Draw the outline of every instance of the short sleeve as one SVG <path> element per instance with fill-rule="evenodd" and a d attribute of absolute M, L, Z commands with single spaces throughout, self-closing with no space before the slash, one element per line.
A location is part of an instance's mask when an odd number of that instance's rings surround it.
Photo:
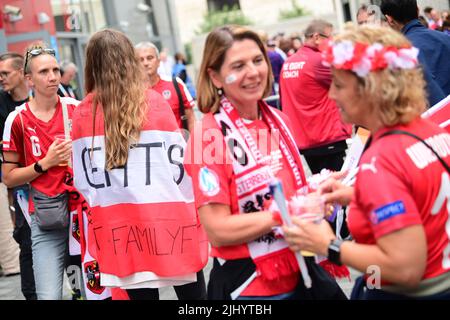
<path fill-rule="evenodd" d="M 3 136 L 3 151 L 10 152 L 18 152 L 19 154 L 23 153 L 23 134 L 22 129 L 20 123 L 20 119 L 18 111 L 12 111 L 8 116 L 5 125 Z"/>
<path fill-rule="evenodd" d="M 395 161 L 381 158 L 374 156 L 366 158 L 361 162 L 356 184 L 356 195 L 360 207 L 369 219 L 371 228 L 375 238 L 377 239 L 385 235 L 412 225 L 422 224 L 419 212 L 415 202 L 409 190 L 408 183 L 406 176 L 402 174 L 400 167 L 394 165 Z"/>
<path fill-rule="evenodd" d="M 177 78 L 177 81 L 180 86 L 183 103 L 185 107 L 185 109 L 190 109 L 194 107 L 195 103 L 186 85 L 181 79 Z"/>
<path fill-rule="evenodd" d="M 199 208 L 210 203 L 218 203 L 232 206 L 231 194 L 230 193 L 232 181 L 232 167 L 229 160 L 227 160 L 227 155 L 223 136 L 219 128 L 214 126 L 210 119 L 203 120 L 200 125 L 196 125 L 188 141 L 184 163 L 187 172 L 192 179 L 195 197 L 196 207 Z M 212 121 L 215 120 L 211 115 Z"/>

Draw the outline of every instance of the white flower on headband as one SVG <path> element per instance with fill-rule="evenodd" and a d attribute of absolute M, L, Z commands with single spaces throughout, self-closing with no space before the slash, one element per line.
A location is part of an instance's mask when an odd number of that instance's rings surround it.
<path fill-rule="evenodd" d="M 333 47 L 334 63 L 339 65 L 344 63 L 352 59 L 354 54 L 354 47 L 352 42 L 350 41 L 343 41 L 339 43 L 338 43 L 334 46 Z"/>
<path fill-rule="evenodd" d="M 369 72 L 373 71 L 382 70 L 388 68 L 391 70 L 402 69 L 414 69 L 418 64 L 418 55 L 419 51 L 416 47 L 400 48 L 392 46 L 386 47 L 379 43 L 375 43 L 371 45 L 360 43 L 354 43 L 348 40 L 337 43 L 330 42 L 326 44 L 325 50 L 323 50 L 324 62 L 325 65 L 332 66 L 337 69 L 350 70 L 357 74 L 360 77 L 365 77 Z"/>

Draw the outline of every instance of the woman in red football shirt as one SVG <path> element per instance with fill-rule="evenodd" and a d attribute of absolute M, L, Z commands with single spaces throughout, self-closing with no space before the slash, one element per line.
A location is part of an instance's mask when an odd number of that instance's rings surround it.
<path fill-rule="evenodd" d="M 275 176 L 282 181 L 285 195 L 289 199 L 300 189 L 305 188 L 306 183 L 300 158 L 287 123 L 288 119 L 279 111 L 269 107 L 262 99 L 270 93 L 272 78 L 269 62 L 263 43 L 257 34 L 244 27 L 227 26 L 216 29 L 207 36 L 198 84 L 198 104 L 204 115 L 201 125 L 197 125 L 189 141 L 185 165 L 193 180 L 195 195 L 200 218 L 212 245 L 213 266 L 208 287 L 208 299 L 275 299 L 310 298 L 301 279 L 297 262 L 282 237 L 277 236 L 273 230 L 280 222 L 265 206 L 270 199 L 269 184 Z M 313 287 L 326 292 L 329 298 L 344 298 L 343 294 L 335 282 L 315 263 L 313 258 L 306 258 L 311 278 L 316 276 L 321 277 L 327 285 L 313 279 Z"/>
<path fill-rule="evenodd" d="M 338 36 L 324 53 L 326 61 L 333 66 L 333 82 L 330 96 L 336 100 L 345 121 L 368 128 L 372 133 L 371 142 L 362 157 L 354 189 L 334 179 L 327 182 L 320 188 L 328 201 L 350 206 L 348 221 L 349 227 L 355 241 L 339 241 L 325 222 L 314 226 L 294 218 L 295 226 L 284 230 L 292 250 L 306 250 L 329 256 L 329 260 L 337 264 L 346 264 L 366 274 L 356 282 L 352 297 L 366 299 L 450 299 L 450 220 L 449 216 L 450 194 L 449 164 L 450 136 L 446 131 L 433 123 L 420 117 L 426 106 L 423 76 L 417 61 L 418 52 L 404 36 L 388 28 L 366 26 L 355 30 L 349 30 Z M 436 154 L 421 141 L 408 135 L 411 133 L 426 141 Z"/>

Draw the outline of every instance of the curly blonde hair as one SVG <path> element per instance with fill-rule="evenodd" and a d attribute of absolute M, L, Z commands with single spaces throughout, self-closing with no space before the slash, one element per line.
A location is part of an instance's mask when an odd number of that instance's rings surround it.
<path fill-rule="evenodd" d="M 402 69 L 396 70 L 386 69 L 368 73 L 365 77 L 358 77 L 355 73 L 354 75 L 358 80 L 359 94 L 366 99 L 371 108 L 378 108 L 378 112 L 383 125 L 387 126 L 391 126 L 399 124 L 407 124 L 419 115 L 426 109 L 427 103 L 425 89 L 426 84 L 424 79 L 422 70 L 419 67 L 414 69 Z M 411 46 L 411 43 L 401 34 L 391 28 L 368 25 L 364 25 L 360 27 L 349 27 L 343 32 L 332 39 L 336 43 L 347 40 L 354 43 L 357 42 L 370 45 L 375 43 L 379 43 L 385 46 L 400 48 Z"/>
<path fill-rule="evenodd" d="M 93 136 L 95 136 L 95 117 L 98 104 L 103 109 L 104 117 L 106 159 L 105 168 L 109 170 L 124 166 L 127 162 L 130 145 L 135 143 L 139 140 L 140 132 L 144 122 L 147 108 L 145 101 L 145 88 L 142 81 L 141 66 L 135 54 L 134 48 L 130 40 L 121 32 L 109 29 L 105 29 L 96 33 L 91 37 L 86 50 L 85 83 L 86 93 L 95 93 L 93 102 L 94 128 Z"/>
<path fill-rule="evenodd" d="M 228 26 L 218 27 L 209 34 L 206 40 L 197 84 L 198 100 L 198 105 L 201 112 L 206 113 L 210 112 L 214 113 L 218 111 L 219 107 L 220 97 L 210 78 L 208 71 L 210 69 L 219 72 L 224 62 L 226 53 L 235 41 L 241 41 L 247 39 L 255 41 L 263 54 L 265 60 L 269 67 L 269 73 L 262 99 L 271 93 L 273 74 L 271 69 L 271 65 L 263 42 L 257 33 L 245 27 L 230 25 Z"/>

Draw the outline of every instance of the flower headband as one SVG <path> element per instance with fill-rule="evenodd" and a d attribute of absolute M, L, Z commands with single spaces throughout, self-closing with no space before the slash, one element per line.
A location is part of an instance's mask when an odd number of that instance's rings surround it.
<path fill-rule="evenodd" d="M 414 47 L 397 48 L 393 46 L 386 47 L 379 43 L 375 43 L 371 45 L 346 40 L 341 42 L 335 43 L 331 41 L 326 43 L 322 53 L 324 60 L 324 65 L 328 66 L 332 66 L 338 69 L 349 70 L 354 72 L 360 77 L 365 77 L 369 72 L 373 71 L 382 70 L 387 68 L 391 70 L 400 69 L 414 69 L 418 64 L 418 56 L 419 50 Z"/>

